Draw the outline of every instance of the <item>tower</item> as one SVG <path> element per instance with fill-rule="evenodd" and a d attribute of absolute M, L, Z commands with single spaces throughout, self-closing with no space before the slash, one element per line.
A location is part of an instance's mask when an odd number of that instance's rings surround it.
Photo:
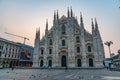
<path fill-rule="evenodd" d="M 40 28 L 37 28 L 36 30 L 36 34 L 34 42 L 34 50 L 33 63 L 33 67 L 39 67 L 39 58 L 40 46 Z"/>
<path fill-rule="evenodd" d="M 95 35 L 95 40 L 96 44 L 95 42 L 96 48 L 97 61 L 100 62 L 95 66 L 101 66 L 102 67 L 103 66 L 104 54 L 104 49 L 101 37 L 99 30 L 98 25 L 96 18 L 95 19 L 95 32 L 93 33 L 95 33 L 94 37 Z"/>
<path fill-rule="evenodd" d="M 83 20 L 81 12 L 80 14 L 80 31 L 81 37 L 80 36 L 81 45 L 82 50 L 81 48 L 82 51 L 83 61 L 83 65 L 81 66 L 86 67 L 87 66 L 86 62 L 87 64 L 86 59 L 86 52 L 85 48 L 86 50 L 85 43 L 85 32 Z"/>
<path fill-rule="evenodd" d="M 69 8 L 68 6 L 67 16 L 69 19 L 70 15 Z"/>
<path fill-rule="evenodd" d="M 46 20 L 46 24 L 45 35 L 45 42 L 44 46 L 45 45 L 44 50 L 45 54 L 44 52 L 44 59 L 43 63 L 44 61 L 44 66 L 47 66 L 47 61 L 48 49 L 48 20 Z M 56 20 L 56 15 L 55 18 Z"/>
<path fill-rule="evenodd" d="M 57 12 L 57 21 L 59 18 L 58 9 Z"/>
<path fill-rule="evenodd" d="M 98 47 L 97 43 L 96 30 L 95 31 L 96 26 L 93 21 L 93 19 L 91 19 L 92 32 L 92 34 L 93 42 L 92 40 L 94 49 L 92 50 L 94 50 L 93 55 L 94 53 L 94 61 L 97 62 L 98 62 Z M 97 66 L 96 63 L 95 66 Z"/>
<path fill-rule="evenodd" d="M 72 8 L 71 6 L 71 17 L 73 17 L 73 13 Z"/>

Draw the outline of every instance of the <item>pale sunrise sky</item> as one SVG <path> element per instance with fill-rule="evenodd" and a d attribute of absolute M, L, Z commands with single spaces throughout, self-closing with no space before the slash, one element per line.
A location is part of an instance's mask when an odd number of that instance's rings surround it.
<path fill-rule="evenodd" d="M 13 41 L 18 42 L 23 42 L 23 40 L 24 39 L 13 36 L 5 34 L 4 32 L 7 32 L 22 36 L 25 36 L 29 38 L 31 40 L 26 41 L 26 44 L 33 46 L 34 46 L 34 41 L 36 28 L 39 27 L 40 27 L 41 31 L 41 38 L 43 34 L 44 35 L 45 26 L 46 22 L 46 19 L 48 19 L 49 26 L 49 30 L 51 28 L 53 19 L 54 10 L 57 10 L 58 8 L 59 15 L 60 17 L 67 14 L 67 8 L 71 6 L 75 15 L 78 19 L 79 21 L 80 16 L 79 16 L 81 11 L 82 12 L 85 28 L 87 30 L 90 32 L 91 32 L 91 18 L 96 18 L 98 23 L 99 28 L 103 42 L 103 43 L 107 41 L 113 41 L 113 43 L 115 44 L 111 45 L 111 52 L 117 54 L 118 49 L 120 49 L 120 7 L 119 9 L 120 4 L 120 0 L 0 0 L 0 37 Z M 106 45 L 104 45 L 106 58 L 107 57 L 109 57 L 108 48 Z"/>

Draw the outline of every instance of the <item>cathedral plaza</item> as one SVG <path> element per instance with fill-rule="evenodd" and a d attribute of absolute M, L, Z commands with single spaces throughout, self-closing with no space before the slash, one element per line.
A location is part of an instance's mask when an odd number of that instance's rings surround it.
<path fill-rule="evenodd" d="M 120 72 L 107 70 L 108 69 L 74 69 L 76 70 L 70 69 L 67 70 L 63 69 L 56 69 L 58 70 L 54 69 L 13 69 L 15 70 L 7 69 L 0 69 L 0 72 L 3 74 L 0 74 L 0 80 L 120 80 Z"/>

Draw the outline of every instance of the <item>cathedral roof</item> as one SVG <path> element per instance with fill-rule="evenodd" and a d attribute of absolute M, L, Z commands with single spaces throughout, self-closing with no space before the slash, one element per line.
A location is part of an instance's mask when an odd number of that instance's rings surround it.
<path fill-rule="evenodd" d="M 85 40 L 87 41 L 92 40 L 92 34 L 89 32 L 85 30 Z"/>
<path fill-rule="evenodd" d="M 60 20 L 66 20 L 68 18 L 64 15 L 63 15 Z"/>
<path fill-rule="evenodd" d="M 60 22 L 64 22 L 67 21 L 67 18 L 64 14 L 59 20 Z"/>

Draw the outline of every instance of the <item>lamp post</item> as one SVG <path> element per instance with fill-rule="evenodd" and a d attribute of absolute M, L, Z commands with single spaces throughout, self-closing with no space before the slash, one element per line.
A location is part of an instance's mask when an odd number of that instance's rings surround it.
<path fill-rule="evenodd" d="M 110 47 L 112 43 L 113 45 L 113 42 L 111 41 L 106 41 L 104 44 L 108 46 L 109 50 L 110 58 L 113 56 L 111 56 L 111 52 Z"/>

